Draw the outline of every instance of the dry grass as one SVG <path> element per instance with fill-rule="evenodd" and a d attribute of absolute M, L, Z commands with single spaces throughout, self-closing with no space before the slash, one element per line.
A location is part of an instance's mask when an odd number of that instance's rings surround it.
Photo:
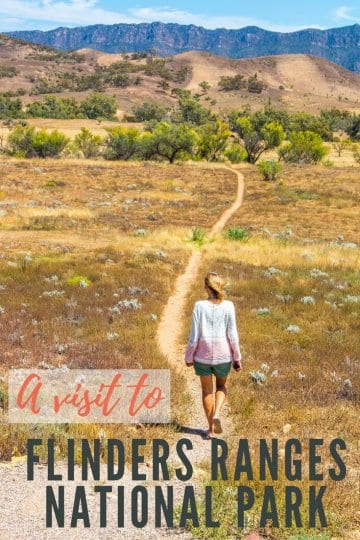
<path fill-rule="evenodd" d="M 234 197 L 234 176 L 229 172 L 188 165 L 170 167 L 165 165 L 60 161 L 2 160 L 1 165 L 1 230 L 0 285 L 0 304 L 5 310 L 1 316 L 1 375 L 5 376 L 7 367 L 37 366 L 41 362 L 72 367 L 167 367 L 155 341 L 157 320 L 151 314 L 159 316 L 172 289 L 174 278 L 183 271 L 189 255 L 191 227 L 200 226 L 207 230 Z M 242 375 L 230 377 L 230 403 L 234 428 L 233 439 L 248 438 L 253 448 L 260 437 L 279 439 L 280 449 L 286 438 L 295 437 L 304 442 L 304 461 L 307 457 L 307 439 L 320 436 L 326 442 L 338 436 L 347 441 L 347 456 L 348 478 L 336 484 L 325 478 L 328 490 L 324 500 L 329 521 L 329 536 L 346 539 L 349 531 L 359 527 L 359 515 L 353 490 L 358 472 L 359 343 L 357 321 L 360 295 L 358 250 L 343 243 L 358 240 L 358 168 L 287 167 L 283 172 L 284 185 L 262 182 L 255 168 L 245 166 L 246 190 L 244 205 L 228 226 L 249 227 L 251 235 L 247 242 L 224 240 L 221 234 L 204 246 L 198 287 L 191 292 L 185 317 L 189 321 L 194 301 L 204 294 L 201 277 L 208 270 L 218 271 L 230 281 L 229 296 L 236 306 L 244 363 Z M 0 436 L 1 459 L 22 453 L 30 430 L 21 426 L 10 428 L 4 423 Z M 145 438 L 161 437 L 173 441 L 178 424 L 183 422 L 181 406 L 189 396 L 173 392 L 173 424 L 166 426 L 146 426 L 140 434 Z M 61 427 L 45 426 L 35 432 L 44 437 L 55 436 L 61 452 L 68 437 L 97 437 L 100 426 L 73 426 L 66 432 Z M 132 426 L 107 426 L 105 436 L 131 439 L 140 433 Z M 142 307 L 115 314 L 110 310 L 119 300 L 136 298 Z M 266 363 L 269 367 L 266 383 L 258 386 L 249 375 Z M 87 277 L 92 283 L 85 289 L 66 283 L 74 275 Z M 268 539 L 290 538 L 292 530 L 268 531 Z M 219 487 L 219 498 L 225 516 L 230 495 Z M 38 226 L 32 219 L 54 219 L 55 229 Z M 287 480 L 281 475 L 275 487 L 280 494 Z M 294 236 L 276 235 L 289 225 Z M 259 495 L 262 489 L 255 470 L 254 487 Z M 148 220 L 147 215 L 162 211 L 162 219 Z M 285 331 L 290 324 L 300 327 L 298 334 Z M 136 236 L 136 228 L 145 228 L 145 236 Z M 257 314 L 258 308 L 269 308 L 269 314 Z M 269 278 L 269 267 L 281 270 Z M 312 297 L 315 303 L 304 304 L 303 297 Z M 184 344 L 190 327 L 183 325 Z M 58 289 L 58 297 L 44 294 Z M 252 516 L 256 526 L 258 504 Z M 4 382 L 0 394 L 6 400 Z M 32 261 L 23 259 L 30 250 Z M 306 492 L 307 480 L 299 484 Z M 54 179 L 59 185 L 45 186 Z M 271 234 L 259 230 L 265 225 Z M 341 234 L 345 240 L 333 241 Z M 235 459 L 233 445 L 230 461 Z M 330 457 L 324 452 L 325 465 Z M 152 206 L 142 207 L 145 200 Z"/>
<path fill-rule="evenodd" d="M 1 316 L 1 375 L 6 377 L 6 369 L 11 368 L 65 366 L 72 368 L 166 368 L 167 364 L 159 351 L 155 340 L 157 321 L 171 289 L 174 276 L 183 270 L 186 259 L 186 251 L 178 249 L 159 252 L 151 246 L 120 248 L 113 245 L 104 245 L 96 250 L 68 249 L 42 253 L 32 252 L 32 259 L 28 262 L 20 252 L 3 255 L 0 261 L 0 305 L 5 309 Z M 24 454 L 26 440 L 34 430 L 32 426 L 14 426 L 3 424 L 0 437 L 0 459 L 10 459 L 13 455 Z M 91 425 L 63 427 L 50 426 L 36 428 L 36 432 L 44 438 L 54 435 L 60 448 L 68 436 L 91 438 L 99 435 L 101 426 Z M 175 412 L 173 419 L 174 424 L 144 427 L 140 436 L 150 438 L 157 437 L 174 438 L 176 425 L 182 421 L 179 397 L 174 395 L 172 407 Z M 106 437 L 118 437 L 120 429 L 123 438 L 134 437 L 140 434 L 133 426 L 121 426 L 109 424 L 103 430 Z M 76 275 L 90 279 L 90 285 L 85 288 L 69 284 L 68 280 Z M 120 308 L 119 313 L 113 311 L 114 306 L 121 300 L 133 300 L 135 309 Z M 1 383 L 1 396 L 6 396 L 6 387 Z"/>
<path fill-rule="evenodd" d="M 232 218 L 231 225 L 246 227 L 258 232 L 264 227 L 272 233 L 280 233 L 290 228 L 295 237 L 312 240 L 334 240 L 342 234 L 347 242 L 356 242 L 359 237 L 359 222 L 358 218 L 360 207 L 359 167 L 344 167 L 328 168 L 320 166 L 285 166 L 279 182 L 264 182 L 255 168 L 245 165 L 244 170 L 247 179 L 245 201 L 241 212 Z"/>
<path fill-rule="evenodd" d="M 202 277 L 209 271 L 217 271 L 229 281 L 228 298 L 235 302 L 244 368 L 240 376 L 233 373 L 229 380 L 229 398 L 233 431 L 228 470 L 233 470 L 238 438 L 248 438 L 254 456 L 258 455 L 258 438 L 278 439 L 280 450 L 288 438 L 298 438 L 303 444 L 304 480 L 295 484 L 302 489 L 306 502 L 308 482 L 306 472 L 309 438 L 324 438 L 324 447 L 320 452 L 323 462 L 319 469 L 325 471 L 333 464 L 327 445 L 332 439 L 343 438 L 348 448 L 343 456 L 347 465 L 347 475 L 345 481 L 333 482 L 325 472 L 324 481 L 314 483 L 327 486 L 324 502 L 329 526 L 324 538 L 351 538 L 350 531 L 358 530 L 360 522 L 356 493 L 360 471 L 359 438 L 360 368 L 359 359 L 360 345 L 358 327 L 360 300 L 360 265 L 359 248 L 347 247 L 345 241 L 329 242 L 342 234 L 348 242 L 359 239 L 359 202 L 358 169 L 328 170 L 312 167 L 295 168 L 289 167 L 284 171 L 285 186 L 262 182 L 255 169 L 246 168 L 246 192 L 244 204 L 232 221 L 231 226 L 250 227 L 252 235 L 248 241 L 224 240 L 219 234 L 214 242 L 206 245 L 197 287 L 190 295 L 187 316 L 190 320 L 193 303 L 203 296 Z M 223 537 L 236 537 L 232 525 L 232 510 L 227 489 L 235 484 L 218 485 L 218 499 L 224 525 Z M 309 529 L 275 529 L 259 530 L 258 525 L 259 505 L 258 501 L 250 513 L 251 526 L 269 538 L 284 539 L 301 534 L 308 539 Z M 283 488 L 290 483 L 281 473 L 278 481 L 265 483 L 274 485 L 279 501 L 278 514 L 283 515 L 284 507 Z M 259 481 L 259 471 L 255 464 L 254 481 L 241 480 L 253 488 L 261 501 L 263 483 Z M 265 226 L 273 233 L 281 231 L 288 225 L 297 237 L 275 236 L 259 232 L 260 227 Z M 250 373 L 261 372 L 267 377 L 263 384 L 258 384 Z M 296 197 L 296 191 L 317 195 L 314 199 L 306 200 Z M 285 189 L 290 202 L 280 203 L 276 197 L 284 196 Z M 189 328 L 186 324 L 182 338 L 187 339 Z M 304 508 L 301 514 L 306 525 L 307 512 Z M 287 331 L 290 325 L 299 332 Z"/>
<path fill-rule="evenodd" d="M 206 80 L 211 84 L 211 89 L 208 94 L 211 98 L 216 100 L 215 110 L 237 109 L 247 103 L 254 109 L 261 109 L 270 98 L 274 106 L 290 110 L 318 114 L 321 109 L 333 108 L 348 109 L 358 113 L 360 108 L 359 76 L 329 61 L 303 54 L 289 55 L 278 55 L 269 57 L 247 58 L 236 60 L 220 57 L 204 52 L 191 51 L 174 56 L 177 62 L 181 61 L 192 67 L 193 73 L 187 88 L 195 92 L 199 92 L 199 82 Z M 265 83 L 266 87 L 262 94 L 251 94 L 244 90 L 229 92 L 219 91 L 218 82 L 221 76 L 233 76 L 238 73 L 248 77 L 257 73 L 260 79 Z"/>
<path fill-rule="evenodd" d="M 191 225 L 201 223 L 210 227 L 232 195 L 235 181 L 231 173 L 224 172 L 220 181 L 223 192 L 222 197 L 217 198 L 218 173 L 205 168 L 138 164 L 74 163 L 70 161 L 25 161 L 5 160 L 0 163 L 2 171 L 0 200 L 1 210 L 0 305 L 5 309 L 1 316 L 1 376 L 5 378 L 8 367 L 66 366 L 70 368 L 163 368 L 168 366 L 158 349 L 156 341 L 157 322 L 173 286 L 175 276 L 184 270 L 190 248 Z M 108 425 L 104 431 L 107 438 L 121 436 L 128 440 L 139 435 L 149 439 L 157 437 L 172 440 L 183 421 L 182 395 L 172 393 L 173 424 L 143 427 L 141 433 L 132 426 Z M 3 425 L 0 437 L 0 459 L 10 459 L 13 455 L 24 454 L 26 440 L 34 431 L 33 427 Z M 100 425 L 72 426 L 68 429 L 51 425 L 36 428 L 36 433 L 43 438 L 55 436 L 61 453 L 68 436 L 91 438 L 99 435 Z M 119 314 L 111 310 L 120 300 L 138 301 L 138 309 L 121 309 Z M 90 280 L 90 286 L 83 288 L 69 284 L 67 279 L 80 275 Z M 0 397 L 6 403 L 6 378 L 1 384 Z M 146 219 L 155 212 L 161 213 L 161 220 Z M 135 234 L 138 228 L 145 228 L 145 236 Z"/>
<path fill-rule="evenodd" d="M 209 229 L 232 198 L 236 183 L 235 175 L 224 170 L 220 175 L 211 169 L 192 166 L 174 166 L 170 168 L 165 165 L 146 163 L 123 163 L 83 162 L 67 160 L 51 161 L 28 161 L 2 160 L 0 164 L 1 171 L 0 204 L 6 215 L 0 217 L 0 228 L 4 230 L 26 230 L 53 231 L 70 230 L 74 233 L 81 232 L 98 234 L 104 231 L 115 231 L 136 232 L 139 228 L 148 231 L 168 226 L 183 227 L 200 226 Z"/>

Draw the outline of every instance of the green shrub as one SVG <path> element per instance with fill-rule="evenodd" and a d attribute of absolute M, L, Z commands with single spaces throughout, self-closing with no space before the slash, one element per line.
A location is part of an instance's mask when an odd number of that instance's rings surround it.
<path fill-rule="evenodd" d="M 360 139 L 360 116 L 359 114 L 357 115 L 353 115 L 350 122 L 346 129 L 346 131 L 350 138 L 353 140 L 359 141 Z"/>
<path fill-rule="evenodd" d="M 247 241 L 250 235 L 249 232 L 246 228 L 234 227 L 230 227 L 224 232 L 223 237 L 226 239 L 237 241 Z"/>
<path fill-rule="evenodd" d="M 14 77 L 19 74 L 19 72 L 15 67 L 11 66 L 4 66 L 0 65 L 0 78 L 4 78 L 8 77 L 10 78 Z"/>
<path fill-rule="evenodd" d="M 82 127 L 80 133 L 77 134 L 74 139 L 74 148 L 82 152 L 85 158 L 90 158 L 98 156 L 100 152 L 100 147 L 103 142 L 103 138 L 90 132 L 86 127 Z"/>
<path fill-rule="evenodd" d="M 206 235 L 206 231 L 200 228 L 194 228 L 192 231 L 191 241 L 197 243 L 201 245 L 204 243 Z"/>
<path fill-rule="evenodd" d="M 86 277 L 85 276 L 75 275 L 67 280 L 66 283 L 71 286 L 86 288 L 90 286 L 91 285 L 91 281 Z"/>
<path fill-rule="evenodd" d="M 7 152 L 11 155 L 28 158 L 35 157 L 39 157 L 43 158 L 50 157 L 56 157 L 62 152 L 69 142 L 69 139 L 62 133 L 57 130 L 53 130 L 52 132 L 48 132 L 44 129 L 38 131 L 37 132 L 33 126 L 18 126 L 9 134 L 8 141 Z"/>
<path fill-rule="evenodd" d="M 264 89 L 264 83 L 258 79 L 257 74 L 256 72 L 253 76 L 249 77 L 247 84 L 247 88 L 250 93 L 254 93 L 261 94 L 263 89 Z"/>
<path fill-rule="evenodd" d="M 157 103 L 153 102 L 144 102 L 140 105 L 132 107 L 132 114 L 133 112 L 134 121 L 138 122 L 142 122 L 154 120 L 159 121 L 163 120 L 166 114 L 168 109 Z"/>
<path fill-rule="evenodd" d="M 205 124 L 209 122 L 216 121 L 216 117 L 210 110 L 206 108 L 196 99 L 186 94 L 179 93 L 179 97 L 178 106 L 174 112 L 171 116 L 172 121 L 175 123 L 185 124 L 186 123 L 191 124 L 196 126 L 200 126 Z"/>
<path fill-rule="evenodd" d="M 243 162 L 247 160 L 247 153 L 244 147 L 236 143 L 233 143 L 224 153 L 224 154 L 231 162 L 235 164 Z"/>
<path fill-rule="evenodd" d="M 194 147 L 198 139 L 197 133 L 187 124 L 174 124 L 165 121 L 158 124 L 148 138 L 147 145 L 147 151 L 158 157 L 167 159 L 171 164 L 177 159 L 186 159 L 193 154 Z"/>
<path fill-rule="evenodd" d="M 85 116 L 81 111 L 79 106 L 74 98 L 58 98 L 52 95 L 49 95 L 44 97 L 42 101 L 36 101 L 28 105 L 27 110 L 28 116 L 38 118 L 72 119 L 80 118 Z"/>
<path fill-rule="evenodd" d="M 23 118 L 24 114 L 22 110 L 22 103 L 19 98 L 15 99 L 11 99 L 8 97 L 0 95 L 0 119 Z"/>
<path fill-rule="evenodd" d="M 131 128 L 127 129 L 123 127 L 119 126 L 114 128 L 107 128 L 108 135 L 104 142 L 105 146 L 104 157 L 110 160 L 128 160 L 135 157 L 140 150 L 140 140 L 141 136 L 139 131 L 135 128 Z"/>
<path fill-rule="evenodd" d="M 198 130 L 199 139 L 198 144 L 198 150 L 197 152 L 199 157 L 208 161 L 215 161 L 221 157 L 227 145 L 231 133 L 227 124 L 218 119 L 216 122 L 211 122 L 201 126 Z"/>
<path fill-rule="evenodd" d="M 55 157 L 59 155 L 71 140 L 62 133 L 57 130 L 53 130 L 52 132 L 48 132 L 44 129 L 36 132 L 33 142 L 33 148 L 35 152 L 36 156 L 44 158 L 49 157 Z"/>
<path fill-rule="evenodd" d="M 113 120 L 115 117 L 117 109 L 116 101 L 114 97 L 108 96 L 98 92 L 94 92 L 88 96 L 81 104 L 80 110 L 89 118 L 92 119 L 96 119 L 100 117 L 107 119 Z"/>
<path fill-rule="evenodd" d="M 246 80 L 245 80 L 243 75 L 239 74 L 238 75 L 232 76 L 222 76 L 219 81 L 218 84 L 222 91 L 229 91 L 238 90 L 246 87 Z"/>
<path fill-rule="evenodd" d="M 293 132 L 290 136 L 290 142 L 281 148 L 280 148 L 279 152 L 280 159 L 284 159 L 285 162 L 292 163 L 306 164 L 317 163 L 324 157 L 326 156 L 329 150 L 325 146 L 321 137 L 316 133 L 309 131 L 302 132 Z"/>
<path fill-rule="evenodd" d="M 262 174 L 264 180 L 269 181 L 271 180 L 275 180 L 281 172 L 282 168 L 281 164 L 277 161 L 271 160 L 263 160 L 258 163 L 258 169 L 261 174 Z"/>

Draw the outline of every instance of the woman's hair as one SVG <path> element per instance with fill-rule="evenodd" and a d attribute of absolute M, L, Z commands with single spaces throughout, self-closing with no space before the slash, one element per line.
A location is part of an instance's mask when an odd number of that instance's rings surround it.
<path fill-rule="evenodd" d="M 225 288 L 227 284 L 224 281 L 217 273 L 213 272 L 208 272 L 205 277 L 205 285 L 211 289 L 213 293 L 216 298 L 222 301 L 224 299 L 225 293 Z"/>

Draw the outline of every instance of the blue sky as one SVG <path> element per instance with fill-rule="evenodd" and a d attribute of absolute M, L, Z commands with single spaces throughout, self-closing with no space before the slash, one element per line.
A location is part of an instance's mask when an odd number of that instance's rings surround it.
<path fill-rule="evenodd" d="M 107 24 L 161 21 L 200 25 L 209 28 L 225 27 L 230 28 L 239 28 L 249 25 L 256 25 L 266 29 L 285 32 L 303 28 L 327 28 L 360 23 L 360 7 L 358 2 L 350 0 L 343 3 L 332 0 L 304 0 L 294 3 L 288 1 L 270 2 L 266 0 L 255 0 L 243 2 L 228 0 L 210 2 L 205 0 L 189 1 L 166 0 L 162 3 L 134 1 L 96 0 L 0 0 L 0 31 L 36 29 L 46 30 L 62 26 L 82 26 L 100 23 Z"/>

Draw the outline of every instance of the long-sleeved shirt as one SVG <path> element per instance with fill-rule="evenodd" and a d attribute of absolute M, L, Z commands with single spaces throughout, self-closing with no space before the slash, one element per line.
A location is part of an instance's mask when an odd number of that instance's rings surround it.
<path fill-rule="evenodd" d="M 224 300 L 220 303 L 214 303 L 208 300 L 195 301 L 192 317 L 190 334 L 187 348 L 185 354 L 185 362 L 190 365 L 194 361 L 205 364 L 215 365 L 232 361 L 237 361 L 241 363 L 242 356 L 240 350 L 238 333 L 236 323 L 235 307 L 232 301 L 228 300 Z"/>

